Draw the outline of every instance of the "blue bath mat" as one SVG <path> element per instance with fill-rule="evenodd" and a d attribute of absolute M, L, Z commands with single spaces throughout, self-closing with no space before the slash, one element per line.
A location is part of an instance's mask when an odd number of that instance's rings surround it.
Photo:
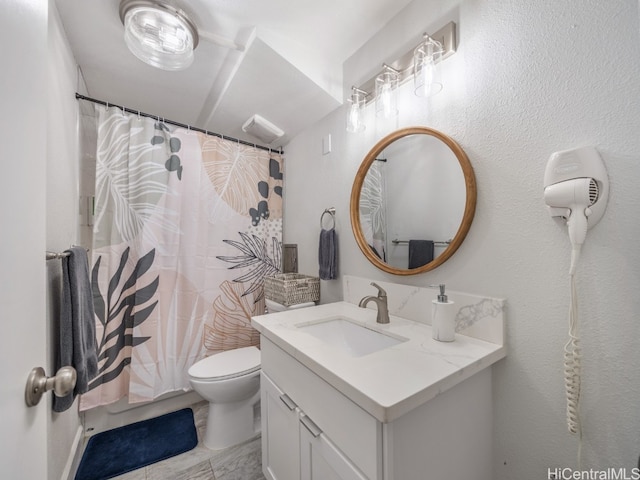
<path fill-rule="evenodd" d="M 94 435 L 88 442 L 74 480 L 105 480 L 185 452 L 194 448 L 197 444 L 197 435 L 194 422 L 193 412 L 189 407 L 182 410 L 147 420 L 128 425 Z"/>

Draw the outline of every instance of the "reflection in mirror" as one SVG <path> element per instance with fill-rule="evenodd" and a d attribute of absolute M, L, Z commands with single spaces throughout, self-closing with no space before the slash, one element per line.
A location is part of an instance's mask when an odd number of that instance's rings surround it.
<path fill-rule="evenodd" d="M 438 138 L 426 135 L 408 135 L 392 143 L 374 160 L 365 177 L 360 197 L 360 217 L 365 237 L 376 255 L 394 268 L 417 268 L 430 262 L 444 251 L 455 234 L 463 217 L 466 194 L 463 171 L 453 152 Z"/>
<path fill-rule="evenodd" d="M 386 262 L 387 262 L 387 252 L 388 248 L 387 243 L 387 210 L 386 206 L 387 202 L 386 179 L 386 159 L 377 157 L 369 168 L 364 180 L 360 196 L 360 204 L 359 215 L 363 234 L 369 247 L 377 257 Z"/>
<path fill-rule="evenodd" d="M 351 201 L 351 219 L 356 239 L 363 253 L 379 268 L 396 274 L 407 275 L 430 270 L 444 262 L 459 246 L 469 228 L 475 209 L 475 180 L 471 166 L 464 152 L 453 140 L 437 131 L 423 127 L 413 127 L 393 133 L 381 140 L 369 153 L 363 162 L 354 182 Z"/>

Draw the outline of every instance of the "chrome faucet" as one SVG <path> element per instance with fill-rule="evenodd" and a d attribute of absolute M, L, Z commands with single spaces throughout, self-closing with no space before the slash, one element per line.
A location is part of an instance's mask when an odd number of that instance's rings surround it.
<path fill-rule="evenodd" d="M 370 284 L 378 289 L 378 296 L 366 296 L 361 299 L 359 303 L 359 307 L 365 308 L 367 304 L 371 301 L 375 302 L 377 306 L 377 315 L 376 319 L 377 323 L 386 324 L 390 323 L 389 316 L 387 300 L 387 294 L 385 290 L 375 283 L 373 282 Z"/>

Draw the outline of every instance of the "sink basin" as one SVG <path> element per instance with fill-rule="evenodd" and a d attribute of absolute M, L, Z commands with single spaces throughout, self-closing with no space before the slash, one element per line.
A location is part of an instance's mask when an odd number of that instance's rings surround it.
<path fill-rule="evenodd" d="M 310 323 L 304 324 L 297 326 L 300 330 L 332 346 L 341 350 L 351 356 L 356 357 L 362 356 L 408 341 L 406 338 L 391 335 L 368 328 L 345 317 L 337 317 Z"/>

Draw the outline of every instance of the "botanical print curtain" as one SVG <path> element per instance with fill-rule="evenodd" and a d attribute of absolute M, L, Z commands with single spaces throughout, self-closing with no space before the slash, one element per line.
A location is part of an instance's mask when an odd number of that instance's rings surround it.
<path fill-rule="evenodd" d="M 92 283 L 96 318 L 99 361 L 99 374 L 90 385 L 90 391 L 81 397 L 80 410 L 114 402 L 127 395 L 130 403 L 149 401 L 167 392 L 190 388 L 187 373 L 189 367 L 203 357 L 225 350 L 259 344 L 259 335 L 250 325 L 251 315 L 264 313 L 263 277 L 280 272 L 282 234 L 282 159 L 280 155 L 181 128 L 174 128 L 156 120 L 124 113 L 118 109 L 98 107 L 98 127 L 94 232 L 92 250 Z"/>
<path fill-rule="evenodd" d="M 364 236 L 370 246 L 376 255 L 384 261 L 387 259 L 387 249 L 386 245 L 387 239 L 386 200 L 386 193 L 385 170 L 386 162 L 381 160 L 374 160 L 365 177 L 361 191 L 360 200 L 360 219 Z"/>

